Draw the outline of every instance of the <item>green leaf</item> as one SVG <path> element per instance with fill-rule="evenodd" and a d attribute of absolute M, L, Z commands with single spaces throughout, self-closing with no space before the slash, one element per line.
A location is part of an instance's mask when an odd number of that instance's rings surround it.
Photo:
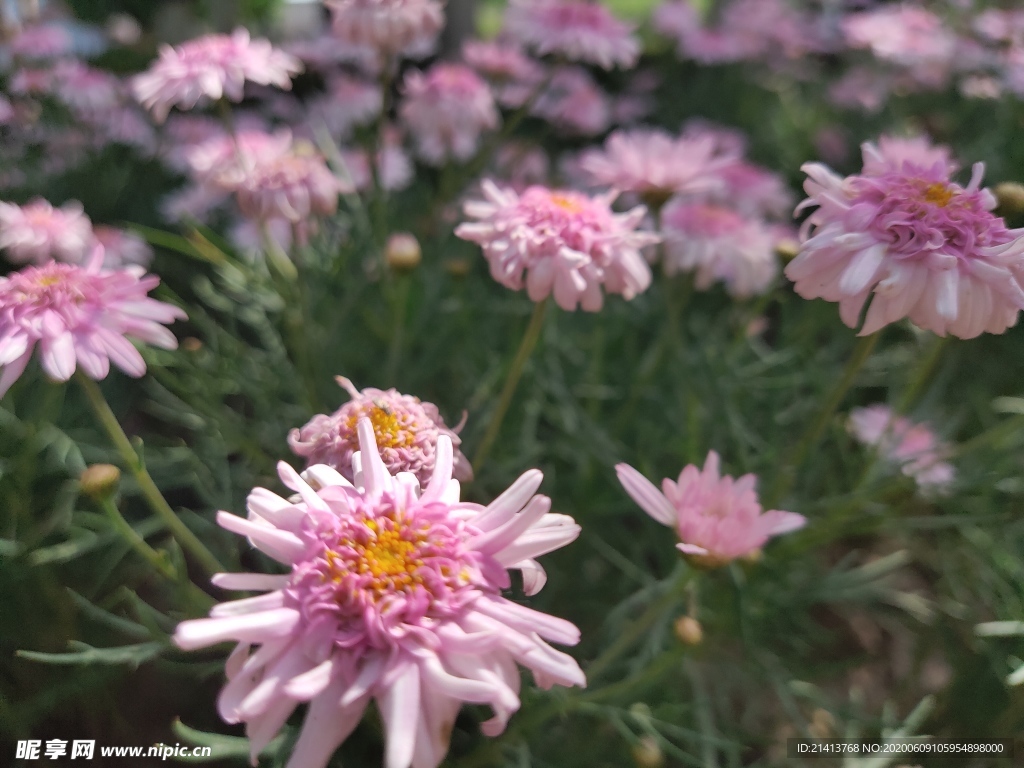
<path fill-rule="evenodd" d="M 223 263 L 223 253 L 214 247 L 207 249 L 201 249 L 188 238 L 158 229 L 134 223 L 129 223 L 128 227 L 144 238 L 148 242 L 153 245 L 185 255 L 204 262 L 218 264 Z"/>
<path fill-rule="evenodd" d="M 174 759 L 184 762 L 201 763 L 233 758 L 241 758 L 248 761 L 250 754 L 250 741 L 246 738 L 206 732 L 191 728 L 176 718 L 172 726 L 172 732 L 179 738 L 194 745 L 210 747 L 211 754 L 207 757 L 178 757 Z M 280 748 L 286 737 L 286 732 L 281 733 L 266 746 L 260 754 L 265 755 L 274 753 Z"/>
<path fill-rule="evenodd" d="M 78 641 L 70 641 L 69 646 L 73 652 L 63 653 L 49 653 L 19 650 L 15 653 L 19 657 L 46 664 L 65 665 L 89 665 L 93 664 L 116 665 L 128 665 L 134 669 L 143 663 L 159 656 L 168 645 L 162 641 L 154 641 L 132 645 L 108 648 L 97 648 Z"/>

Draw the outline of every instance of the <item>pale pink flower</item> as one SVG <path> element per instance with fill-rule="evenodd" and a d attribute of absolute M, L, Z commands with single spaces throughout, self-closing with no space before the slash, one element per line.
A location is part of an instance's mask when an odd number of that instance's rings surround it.
<path fill-rule="evenodd" d="M 335 380 L 351 395 L 351 400 L 331 415 L 318 414 L 302 428 L 291 430 L 288 436 L 289 445 L 295 454 L 307 459 L 308 465 L 327 464 L 351 481 L 354 477 L 353 456 L 359 451 L 358 422 L 367 418 L 373 428 L 376 444 L 382 460 L 392 474 L 406 472 L 415 475 L 421 484 L 425 485 L 433 473 L 436 463 L 438 439 L 445 434 L 451 442 L 455 452 L 453 470 L 455 478 L 465 483 L 473 478 L 472 469 L 466 457 L 459 451 L 461 423 L 453 430 L 448 428 L 435 405 L 390 389 L 385 391 L 373 388 L 357 390 L 349 379 L 340 376 Z"/>
<path fill-rule="evenodd" d="M 146 276 L 140 266 L 118 271 L 105 271 L 100 266 L 103 260 L 102 247 L 97 247 L 87 266 L 50 262 L 40 267 L 30 266 L 0 279 L 0 397 L 21 375 L 38 343 L 43 370 L 56 381 L 67 381 L 79 365 L 90 378 L 99 380 L 107 377 L 110 361 L 130 376 L 139 377 L 145 373 L 147 365 L 128 337 L 168 349 L 178 346 L 175 337 L 164 325 L 187 316 L 177 307 L 147 297 L 160 281 L 156 276 Z"/>
<path fill-rule="evenodd" d="M 875 448 L 884 459 L 899 466 L 904 474 L 914 479 L 923 490 L 939 493 L 947 492 L 955 477 L 955 468 L 941 459 L 950 453 L 949 447 L 940 441 L 931 429 L 925 424 L 917 424 L 899 415 L 882 403 L 863 408 L 857 408 L 851 411 L 848 424 L 851 434 L 861 443 Z"/>
<path fill-rule="evenodd" d="M 166 118 L 171 108 L 192 109 L 203 99 L 218 100 L 222 98 L 237 102 L 242 100 L 246 81 L 290 90 L 292 77 L 302 71 L 301 63 L 293 57 L 275 48 L 267 40 L 251 40 L 248 31 L 239 28 L 231 35 L 206 35 L 176 47 L 162 46 L 158 60 L 147 71 L 133 78 L 133 88 L 136 98 L 161 122 Z"/>
<path fill-rule="evenodd" d="M 695 567 L 716 568 L 741 557 L 756 554 L 770 538 L 799 529 L 805 525 L 807 518 L 795 513 L 775 510 L 763 511 L 755 490 L 757 479 L 752 473 L 735 479 L 730 476 L 720 476 L 718 453 L 710 451 L 702 470 L 694 465 L 685 466 L 675 483 L 667 478 L 663 480 L 661 491 L 634 468 L 624 463 L 615 466 L 618 478 L 631 498 L 657 522 L 675 529 L 681 542 L 675 546 Z"/>
<path fill-rule="evenodd" d="M 889 74 L 867 67 L 852 67 L 829 86 L 828 93 L 829 100 L 837 106 L 849 109 L 856 109 L 872 114 L 879 112 L 887 101 L 893 89 L 893 79 Z"/>
<path fill-rule="evenodd" d="M 902 170 L 905 164 L 928 171 L 937 165 L 947 174 L 951 174 L 959 169 L 959 164 L 953 159 L 950 148 L 944 145 L 934 145 L 927 136 L 902 137 L 882 135 L 877 144 L 867 143 L 863 145 L 864 162 L 863 173 L 867 175 L 884 175 L 889 172 Z"/>
<path fill-rule="evenodd" d="M 35 60 L 55 59 L 70 54 L 73 48 L 73 40 L 68 30 L 61 26 L 54 24 L 42 24 L 25 27 L 7 44 L 10 52 L 14 57 Z"/>
<path fill-rule="evenodd" d="M 579 164 L 594 184 L 637 194 L 653 207 L 659 205 L 673 195 L 704 195 L 723 187 L 723 182 L 719 174 L 733 158 L 718 154 L 714 139 L 706 136 L 695 138 L 672 135 L 660 129 L 640 128 L 616 131 L 609 136 L 602 149 L 593 149 L 584 153 Z"/>
<path fill-rule="evenodd" d="M 876 58 L 910 69 L 922 83 L 934 86 L 941 85 L 948 75 L 949 69 L 957 52 L 957 39 L 955 34 L 945 26 L 937 15 L 916 4 L 904 3 L 848 15 L 842 20 L 842 28 L 848 44 L 854 48 L 869 48 Z"/>
<path fill-rule="evenodd" d="M 413 163 L 402 146 L 400 133 L 396 130 L 386 130 L 383 148 L 379 152 L 377 162 L 378 183 L 386 190 L 398 190 L 406 188 L 412 181 L 414 173 Z M 361 191 L 372 188 L 373 179 L 369 153 L 364 149 L 344 149 L 340 152 L 354 188 Z"/>
<path fill-rule="evenodd" d="M 72 109 L 90 113 L 111 110 L 118 106 L 121 99 L 122 83 L 117 77 L 108 72 L 84 64 L 76 60 L 57 62 L 53 69 L 53 91 L 58 98 Z"/>
<path fill-rule="evenodd" d="M 105 269 L 116 269 L 132 265 L 148 266 L 154 255 L 151 247 L 139 236 L 131 232 L 104 225 L 98 225 L 93 228 L 94 239 L 104 248 L 104 260 L 103 265 Z"/>
<path fill-rule="evenodd" d="M 498 127 L 499 115 L 488 85 L 472 70 L 461 64 L 440 63 L 433 66 L 425 73 L 415 70 L 408 72 L 404 82 L 404 97 L 399 108 L 400 117 L 414 140 L 419 155 L 430 164 L 441 165 L 450 160 L 467 161 L 476 153 L 482 132 Z"/>
<path fill-rule="evenodd" d="M 506 15 L 506 30 L 515 39 L 534 50 L 540 55 L 554 54 L 568 61 L 594 64 L 609 70 L 617 66 L 629 69 L 635 65 L 640 55 L 640 44 L 631 25 L 617 18 L 602 4 L 585 0 L 511 0 Z"/>
<path fill-rule="evenodd" d="M 736 298 L 746 298 L 763 293 L 772 285 L 780 269 L 775 250 L 777 234 L 760 220 L 745 217 L 723 206 L 674 200 L 662 210 L 661 223 L 664 246 L 664 271 L 670 276 L 680 272 L 695 272 L 695 286 L 700 290 L 707 290 L 716 281 L 724 282 L 729 293 Z"/>
<path fill-rule="evenodd" d="M 585 677 L 573 658 L 550 647 L 545 640 L 571 645 L 579 641 L 579 630 L 568 622 L 503 598 L 500 592 L 510 586 L 509 569 L 522 570 L 527 594 L 536 594 L 546 579 L 535 558 L 576 539 L 580 527 L 568 516 L 549 513 L 550 499 L 536 494 L 543 474 L 531 469 L 488 507 L 459 500 L 459 482 L 452 479 L 452 445 L 446 434 L 438 439 L 435 471 L 424 489 L 409 474 L 390 475 L 375 446 L 373 427 L 366 418 L 358 424 L 359 444 L 354 485 L 328 466 L 314 465 L 301 476 L 283 462 L 278 467 L 283 483 L 299 494 L 287 499 L 260 487 L 249 494 L 247 519 L 221 511 L 216 519 L 223 528 L 247 537 L 254 546 L 289 569 L 287 574 L 217 574 L 213 582 L 224 589 L 258 591 L 266 594 L 215 605 L 209 618 L 182 622 L 173 636 L 178 646 L 189 651 L 230 640 L 239 643 L 226 662 L 227 682 L 217 703 L 221 716 L 230 723 L 245 722 L 254 760 L 301 702 L 310 704 L 287 768 L 321 768 L 357 725 L 371 699 L 375 700 L 386 732 L 384 764 L 390 768 L 436 768 L 445 757 L 452 725 L 463 702 L 490 705 L 495 715 L 481 725 L 484 734 L 496 737 L 519 706 L 520 675 L 516 662 L 529 668 L 539 686 L 585 686 Z"/>
<path fill-rule="evenodd" d="M 297 225 L 305 225 L 310 218 L 332 215 L 337 209 L 338 195 L 348 190 L 331 171 L 317 151 L 310 145 L 299 144 L 287 153 L 264 157 L 257 156 L 237 179 L 227 179 L 221 183 L 224 188 L 234 192 L 240 209 L 247 216 L 262 220 L 283 218 Z"/>
<path fill-rule="evenodd" d="M 642 205 L 620 215 L 610 208 L 617 192 L 594 197 L 577 192 L 533 186 L 518 194 L 510 189 L 501 189 L 488 179 L 482 183 L 483 200 L 471 200 L 465 204 L 465 214 L 476 221 L 460 224 L 454 232 L 459 237 L 481 245 L 493 278 L 510 289 L 521 290 L 525 286 L 531 300 L 538 302 L 552 294 L 560 308 L 573 312 L 580 304 L 585 311 L 598 311 L 603 305 L 602 289 L 611 294 L 621 294 L 627 301 L 647 289 L 651 281 L 650 270 L 641 253 L 641 248 L 659 241 L 658 235 L 636 229 L 647 213 Z"/>
<path fill-rule="evenodd" d="M 440 31 L 444 25 L 443 3 L 432 0 L 324 0 L 332 13 L 333 23 L 332 30 L 335 37 L 348 44 L 372 47 L 386 54 L 395 54 L 424 39 L 432 40 Z"/>
<path fill-rule="evenodd" d="M 588 71 L 580 67 L 565 67 L 558 70 L 547 87 L 533 105 L 532 114 L 547 120 L 564 132 L 572 135 L 591 136 L 602 133 L 611 125 L 612 113 L 612 104 L 608 96 L 598 85 Z"/>
<path fill-rule="evenodd" d="M 344 74 L 337 74 L 328 81 L 326 95 L 316 101 L 313 107 L 314 111 L 325 123 L 333 136 L 347 136 L 355 126 L 369 124 L 380 114 L 383 103 L 383 96 L 380 86 L 366 79 Z"/>
<path fill-rule="evenodd" d="M 543 81 L 545 74 L 544 67 L 524 53 L 517 45 L 492 41 L 471 40 L 464 42 L 462 51 L 464 62 L 487 79 L 490 83 L 496 100 L 503 106 L 514 108 L 523 106 L 536 92 Z"/>
<path fill-rule="evenodd" d="M 753 217 L 771 217 L 782 216 L 792 210 L 794 196 L 786 182 L 779 174 L 740 158 L 735 158 L 730 162 L 725 162 L 719 170 L 722 186 L 720 191 L 711 193 L 711 197 L 745 215 Z"/>
<path fill-rule="evenodd" d="M 22 206 L 0 202 L 0 248 L 5 250 L 10 261 L 20 264 L 30 262 L 41 264 L 53 259 L 77 264 L 86 258 L 93 240 L 92 226 L 80 203 L 74 200 L 56 209 L 45 199 L 37 198 Z"/>
<path fill-rule="evenodd" d="M 271 134 L 259 129 L 239 130 L 233 135 L 226 132 L 215 132 L 210 138 L 188 149 L 185 159 L 194 178 L 203 183 L 212 183 L 221 187 L 226 187 L 242 182 L 252 166 L 288 154 L 292 145 L 291 133 L 284 129 Z"/>
<path fill-rule="evenodd" d="M 843 178 L 817 162 L 802 166 L 809 177 L 804 186 L 809 197 L 799 207 L 818 206 L 801 227 L 801 252 L 784 270 L 799 296 L 839 302 L 841 319 L 850 327 L 856 327 L 863 306 L 872 297 L 860 335 L 867 335 L 906 316 L 918 326 L 943 336 L 947 333 L 969 339 L 984 332 L 1001 333 L 1016 322 L 1019 310 L 1024 308 L 1024 230 L 1008 230 L 1003 219 L 991 213 L 997 202 L 989 190 L 980 188 L 984 164 L 976 163 L 967 188 L 950 181 L 948 165 L 937 163 L 928 169 L 905 162 L 900 169 Z M 865 159 L 879 155 L 881 151 L 869 144 L 864 150 Z"/>

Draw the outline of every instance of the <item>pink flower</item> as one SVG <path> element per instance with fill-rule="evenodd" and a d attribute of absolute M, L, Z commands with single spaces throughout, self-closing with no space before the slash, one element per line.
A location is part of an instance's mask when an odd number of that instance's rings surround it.
<path fill-rule="evenodd" d="M 117 271 L 102 271 L 103 249 L 98 246 L 86 267 L 50 262 L 40 267 L 30 266 L 0 279 L 0 397 L 21 376 L 37 343 L 43 370 L 57 381 L 67 381 L 79 365 L 89 377 L 99 380 L 107 377 L 110 361 L 129 375 L 137 378 L 146 372 L 146 364 L 138 351 L 128 340 L 128 336 L 169 350 L 178 346 L 174 335 L 162 325 L 187 317 L 178 307 L 151 299 L 146 295 L 160 282 L 156 276 L 148 276 L 138 267 Z"/>
<path fill-rule="evenodd" d="M 506 18 L 506 28 L 510 35 L 524 45 L 534 48 L 539 55 L 554 54 L 569 61 L 595 64 L 607 70 L 617 66 L 630 68 L 634 66 L 640 55 L 640 45 L 632 26 L 618 19 L 602 4 L 585 0 L 510 0 Z"/>
<path fill-rule="evenodd" d="M 946 27 L 938 16 L 922 7 L 910 2 L 848 15 L 842 22 L 842 28 L 848 44 L 853 48 L 869 48 L 876 58 L 907 68 L 922 85 L 941 86 L 948 76 L 950 67 L 957 52 L 957 36 Z"/>
<path fill-rule="evenodd" d="M 333 17 L 333 34 L 342 41 L 353 45 L 370 46 L 388 54 L 395 54 L 420 41 L 435 38 L 444 25 L 443 3 L 433 0 L 324 0 Z"/>
<path fill-rule="evenodd" d="M 602 149 L 595 149 L 585 152 L 579 163 L 594 184 L 636 193 L 652 206 L 659 205 L 674 194 L 687 195 L 706 194 L 723 186 L 719 173 L 732 158 L 718 155 L 714 140 L 706 136 L 697 138 L 674 136 L 660 129 L 641 128 L 616 131 L 610 135 Z"/>
<path fill-rule="evenodd" d="M 380 86 L 368 80 L 345 74 L 337 74 L 328 81 L 328 93 L 321 99 L 317 100 L 315 110 L 324 121 L 333 135 L 346 135 L 356 126 L 370 123 L 380 114 L 383 102 Z"/>
<path fill-rule="evenodd" d="M 904 474 L 914 479 L 923 490 L 939 493 L 947 492 L 955 477 L 955 468 L 950 464 L 940 459 L 949 452 L 949 447 L 942 443 L 927 425 L 914 423 L 904 417 L 899 416 L 886 405 L 877 404 L 868 407 L 854 409 L 849 416 L 849 430 L 860 443 L 876 448 L 880 455 L 888 461 L 899 466 Z"/>
<path fill-rule="evenodd" d="M 78 61 L 70 60 L 59 62 L 54 66 L 52 87 L 56 96 L 69 107 L 80 112 L 93 113 L 111 110 L 118 106 L 121 99 L 122 83 L 117 77 L 103 70 L 88 66 Z"/>
<path fill-rule="evenodd" d="M 251 40 L 248 31 L 239 28 L 231 35 L 206 35 L 176 47 L 162 46 L 158 60 L 146 72 L 134 77 L 133 88 L 136 98 L 161 122 L 166 118 L 171 108 L 193 109 L 204 97 L 214 101 L 224 98 L 237 102 L 242 100 L 245 81 L 290 90 L 292 77 L 303 69 L 297 59 L 275 48 L 266 40 Z"/>
<path fill-rule="evenodd" d="M 632 466 L 622 463 L 615 466 L 618 478 L 631 498 L 657 522 L 676 529 L 680 539 L 677 549 L 696 567 L 715 568 L 741 557 L 754 554 L 772 537 L 799 529 L 805 525 L 806 519 L 801 515 L 784 511 L 763 511 L 755 491 L 756 475 L 748 474 L 735 480 L 730 476 L 719 476 L 719 455 L 711 450 L 701 471 L 694 465 L 685 466 L 676 482 L 665 478 L 660 491 Z"/>
<path fill-rule="evenodd" d="M 543 477 L 537 469 L 527 472 L 488 507 L 459 500 L 459 482 L 452 480 L 452 445 L 446 434 L 438 439 L 436 468 L 424 490 L 407 474 L 390 475 L 375 448 L 373 426 L 365 418 L 358 423 L 359 444 L 354 485 L 326 465 L 312 466 L 301 477 L 284 462 L 278 466 L 283 483 L 299 493 L 288 500 L 259 487 L 248 498 L 248 519 L 221 512 L 217 521 L 289 569 L 287 575 L 219 574 L 213 582 L 222 588 L 266 593 L 214 606 L 210 618 L 181 622 L 173 639 L 186 651 L 232 640 L 239 644 L 226 662 L 227 681 L 217 705 L 226 722 L 246 722 L 253 761 L 301 702 L 310 707 L 287 768 L 322 768 L 359 722 L 370 700 L 375 699 L 386 731 L 385 765 L 389 768 L 436 768 L 445 757 L 452 725 L 463 702 L 490 705 L 495 715 L 481 726 L 487 736 L 499 735 L 519 705 L 519 663 L 531 669 L 540 687 L 586 685 L 576 661 L 545 643 L 576 644 L 580 633 L 571 623 L 502 598 L 500 591 L 510 586 L 508 569 L 522 570 L 528 595 L 538 592 L 546 578 L 534 558 L 576 539 L 580 529 L 569 516 L 548 513 L 550 500 L 535 493 Z"/>
<path fill-rule="evenodd" d="M 534 104 L 532 114 L 547 120 L 564 132 L 573 135 L 590 136 L 602 133 L 610 127 L 612 116 L 612 105 L 608 96 L 597 84 L 588 71 L 581 67 L 566 67 L 558 70 L 547 87 Z"/>
<path fill-rule="evenodd" d="M 328 216 L 336 212 L 338 196 L 345 190 L 341 182 L 329 169 L 321 156 L 309 145 L 299 145 L 285 154 L 257 158 L 237 181 L 228 183 L 224 186 L 235 192 L 240 210 L 246 215 L 263 221 L 281 217 L 296 225 L 305 225 L 310 218 Z"/>
<path fill-rule="evenodd" d="M 104 248 L 104 269 L 116 269 L 131 265 L 148 266 L 153 257 L 153 250 L 143 239 L 134 233 L 103 225 L 97 225 L 93 230 L 94 239 Z"/>
<path fill-rule="evenodd" d="M 759 220 L 746 218 L 726 207 L 702 203 L 692 203 L 676 200 L 666 206 L 661 215 L 662 235 L 664 239 L 664 268 L 667 275 L 692 271 L 696 273 L 695 285 L 700 290 L 707 290 L 715 280 L 724 282 L 729 293 L 736 298 L 746 298 L 763 293 L 770 287 L 779 271 L 778 259 L 775 253 L 776 232 Z"/>
<path fill-rule="evenodd" d="M 776 173 L 740 158 L 735 158 L 730 162 L 724 163 L 719 172 L 722 182 L 722 190 L 714 193 L 710 196 L 718 201 L 730 206 L 744 215 L 755 217 L 788 215 L 793 206 L 793 194 L 784 179 Z"/>
<path fill-rule="evenodd" d="M 30 262 L 40 264 L 52 259 L 74 263 L 83 262 L 93 240 L 93 233 L 90 220 L 84 213 L 80 203 L 73 201 L 55 209 L 47 200 L 37 198 L 23 206 L 0 202 L 0 247 L 6 250 L 9 260 L 18 264 Z"/>
<path fill-rule="evenodd" d="M 41 24 L 23 28 L 9 43 L 9 51 L 14 57 L 37 60 L 52 59 L 61 57 L 71 53 L 73 46 L 73 40 L 68 30 L 61 26 L 53 24 Z"/>
<path fill-rule="evenodd" d="M 809 177 L 804 186 L 809 197 L 798 207 L 818 206 L 801 227 L 801 252 L 784 270 L 800 296 L 839 302 L 842 321 L 855 328 L 864 304 L 872 297 L 860 335 L 866 335 L 902 318 L 942 336 L 947 333 L 970 339 L 984 332 L 1001 333 L 1016 322 L 1019 309 L 1024 308 L 1024 230 L 1007 230 L 1003 219 L 990 213 L 997 203 L 991 192 L 980 187 L 984 164 L 975 164 L 970 184 L 965 188 L 949 180 L 949 164 L 939 161 L 928 169 L 905 161 L 899 169 L 885 166 L 879 149 L 868 144 L 864 148 L 865 162 L 872 161 L 875 173 L 840 178 L 823 164 L 809 163 L 802 167 Z"/>
<path fill-rule="evenodd" d="M 905 164 L 928 171 L 937 165 L 950 175 L 959 169 L 959 165 L 952 157 L 950 148 L 943 145 L 934 146 L 926 136 L 898 137 L 884 135 L 880 137 L 877 145 L 867 143 L 863 145 L 864 161 L 863 174 L 871 176 L 876 175 L 880 176 L 892 171 L 900 171 Z"/>
<path fill-rule="evenodd" d="M 642 205 L 622 214 L 614 213 L 610 207 L 616 192 L 593 198 L 578 192 L 555 190 L 540 186 L 529 187 L 521 194 L 497 186 L 486 179 L 482 185 L 484 199 L 466 202 L 464 211 L 475 222 L 459 224 L 454 233 L 459 237 L 481 245 L 493 278 L 510 289 L 521 290 L 525 286 L 532 301 L 540 301 L 552 294 L 560 308 L 573 312 L 580 304 L 585 311 L 598 311 L 603 305 L 602 290 L 631 299 L 650 285 L 651 273 L 639 249 L 659 241 L 657 234 L 636 230 L 647 211 Z"/>
<path fill-rule="evenodd" d="M 434 65 L 425 73 L 416 70 L 408 72 L 404 84 L 404 98 L 399 109 L 401 119 L 414 139 L 419 155 L 430 164 L 442 165 L 449 160 L 467 161 L 476 153 L 481 134 L 498 126 L 499 116 L 491 93 L 486 83 L 465 65 L 443 63 Z"/>
<path fill-rule="evenodd" d="M 412 162 L 402 145 L 400 132 L 390 127 L 385 132 L 383 146 L 379 153 L 376 163 L 379 183 L 386 190 L 402 190 L 412 182 L 414 171 Z M 356 189 L 362 191 L 370 188 L 373 182 L 369 153 L 364 149 L 345 149 L 340 152 L 346 168 Z"/>
<path fill-rule="evenodd" d="M 523 106 L 535 92 L 544 79 L 545 70 L 538 62 L 524 54 L 518 46 L 491 41 L 469 40 L 463 44 L 463 58 L 466 63 L 489 81 L 497 101 L 504 106 L 513 108 Z"/>
<path fill-rule="evenodd" d="M 348 391 L 352 399 L 331 415 L 318 414 L 301 429 L 292 429 L 288 436 L 289 445 L 296 454 L 307 459 L 308 464 L 327 464 L 351 481 L 354 477 L 353 456 L 359 451 L 358 422 L 367 418 L 373 428 L 376 444 L 382 460 L 392 474 L 402 472 L 411 473 L 425 486 L 435 469 L 438 439 L 445 434 L 455 450 L 453 470 L 456 478 L 463 482 L 470 481 L 474 475 L 468 461 L 458 448 L 461 442 L 457 434 L 462 424 L 453 430 L 448 428 L 435 405 L 391 389 L 384 391 L 370 387 L 359 392 L 347 378 L 337 377 L 337 382 Z"/>

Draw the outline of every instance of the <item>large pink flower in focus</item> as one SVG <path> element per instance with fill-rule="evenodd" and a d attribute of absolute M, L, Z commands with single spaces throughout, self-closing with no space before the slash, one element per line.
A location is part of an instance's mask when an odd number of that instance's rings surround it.
<path fill-rule="evenodd" d="M 602 149 L 592 149 L 583 154 L 580 164 L 594 184 L 639 194 L 649 205 L 659 205 L 673 195 L 705 195 L 725 186 L 719 174 L 734 158 L 720 154 L 715 142 L 711 136 L 674 136 L 663 130 L 647 128 L 616 131 L 610 135 Z"/>
<path fill-rule="evenodd" d="M 532 301 L 540 301 L 552 294 L 560 308 L 573 312 L 580 304 L 585 311 L 598 311 L 603 305 L 602 290 L 631 299 L 650 285 L 651 272 L 639 249 L 661 240 L 658 235 L 636 229 L 647 212 L 643 205 L 621 214 L 612 211 L 611 204 L 617 193 L 593 197 L 577 192 L 531 186 L 520 194 L 485 180 L 482 185 L 483 199 L 465 203 L 465 214 L 476 221 L 460 224 L 455 231 L 456 236 L 481 245 L 493 278 L 508 288 L 520 290 L 525 286 Z"/>
<path fill-rule="evenodd" d="M 444 25 L 443 3 L 436 0 L 325 0 L 325 4 L 332 12 L 334 36 L 343 42 L 359 46 L 369 46 L 389 55 L 397 53 L 418 42 L 435 37 Z"/>
<path fill-rule="evenodd" d="M 764 293 L 773 283 L 779 271 L 778 257 L 775 252 L 778 237 L 774 230 L 759 219 L 745 217 L 726 207 L 704 203 L 691 203 L 676 199 L 667 205 L 661 215 L 662 235 L 664 239 L 664 271 L 670 276 L 680 272 L 695 272 L 695 286 L 700 290 L 706 290 L 716 281 L 724 282 L 729 294 L 737 298 L 747 298 Z"/>
<path fill-rule="evenodd" d="M 707 568 L 718 567 L 738 558 L 756 553 L 771 537 L 799 529 L 807 522 L 803 515 L 782 511 L 762 511 L 755 489 L 757 478 L 751 473 L 734 480 L 731 476 L 720 476 L 718 453 L 710 451 L 702 471 L 694 465 L 685 466 L 676 482 L 664 478 L 661 491 L 634 468 L 624 463 L 615 466 L 618 478 L 631 498 L 656 521 L 676 530 L 681 540 L 677 547 L 695 566 Z"/>
<path fill-rule="evenodd" d="M 980 188 L 984 164 L 976 163 L 967 188 L 950 181 L 948 162 L 937 162 L 929 168 L 904 161 L 899 168 L 877 162 L 880 150 L 867 144 L 863 153 L 874 172 L 842 178 L 820 163 L 808 163 L 802 167 L 809 177 L 804 186 L 809 197 L 798 207 L 818 206 L 802 225 L 800 254 L 786 266 L 785 273 L 800 296 L 839 302 L 842 322 L 855 328 L 865 303 L 872 298 L 860 335 L 866 335 L 902 318 L 942 336 L 949 333 L 961 338 L 972 338 L 984 332 L 1001 333 L 1015 323 L 1024 304 L 1024 230 L 1008 230 L 1003 219 L 991 213 L 997 202 L 989 190 Z"/>
<path fill-rule="evenodd" d="M 0 279 L 0 397 L 21 376 L 35 347 L 39 346 L 42 367 L 49 376 L 58 381 L 67 381 L 79 365 L 90 378 L 99 380 L 107 377 L 110 361 L 130 376 L 139 377 L 146 372 L 145 361 L 127 337 L 168 349 L 177 348 L 176 338 L 164 325 L 187 316 L 178 308 L 146 296 L 160 282 L 156 276 L 146 276 L 140 266 L 113 272 L 102 270 L 102 247 L 97 247 L 87 266 L 50 262 L 41 267 L 31 266 Z"/>
<path fill-rule="evenodd" d="M 404 96 L 399 111 L 402 121 L 413 138 L 419 155 L 426 161 L 434 165 L 441 165 L 450 160 L 467 161 L 476 153 L 482 132 L 498 127 L 499 115 L 489 87 L 472 69 L 460 64 L 441 63 L 433 66 L 425 73 L 415 70 L 408 72 L 404 82 Z"/>
<path fill-rule="evenodd" d="M 852 410 L 849 419 L 849 430 L 858 441 L 865 445 L 874 447 L 884 459 L 899 466 L 904 474 L 914 479 L 923 490 L 938 493 L 947 492 L 955 477 L 955 467 L 942 459 L 949 453 L 949 449 L 926 424 L 917 424 L 899 415 L 883 403 Z"/>
<path fill-rule="evenodd" d="M 576 661 L 548 645 L 544 640 L 573 645 L 580 633 L 570 622 L 534 611 L 500 596 L 511 585 L 508 569 L 522 570 L 528 595 L 538 592 L 546 579 L 535 559 L 576 539 L 580 529 L 568 515 L 549 514 L 550 499 L 535 494 L 543 475 L 529 470 L 489 507 L 459 501 L 459 483 L 452 479 L 452 445 L 447 435 L 439 437 L 435 470 L 423 491 L 410 475 L 391 476 L 378 455 L 369 419 L 358 424 L 360 448 L 354 485 L 326 465 L 311 466 L 301 477 L 285 463 L 278 465 L 282 481 L 299 495 L 287 500 L 259 487 L 248 498 L 248 519 L 221 512 L 217 521 L 289 569 L 287 575 L 219 574 L 213 582 L 224 589 L 262 591 L 264 595 L 222 603 L 211 611 L 211 618 L 181 622 L 173 638 L 179 647 L 190 650 L 232 640 L 239 644 L 226 663 L 227 682 L 218 701 L 221 716 L 230 723 L 245 722 L 254 760 L 301 702 L 310 706 L 287 768 L 321 768 L 357 725 L 371 699 L 376 701 L 386 732 L 385 765 L 389 768 L 436 768 L 446 755 L 452 726 L 463 702 L 489 704 L 495 715 L 481 726 L 486 735 L 497 736 L 519 706 L 520 664 L 531 669 L 540 687 L 586 685 Z"/>
<path fill-rule="evenodd" d="M 36 198 L 23 206 L 0 202 L 0 248 L 5 250 L 10 261 L 21 264 L 30 262 L 40 264 L 52 259 L 73 263 L 79 263 L 84 260 L 93 241 L 93 232 L 90 220 L 85 214 L 80 203 L 73 201 L 55 209 L 47 200 Z"/>
<path fill-rule="evenodd" d="M 554 54 L 568 61 L 594 64 L 608 70 L 616 66 L 632 68 L 640 56 L 640 45 L 632 26 L 615 17 L 604 5 L 586 0 L 510 0 L 506 18 L 506 28 L 509 34 L 523 44 L 534 49 L 539 55 Z"/>
<path fill-rule="evenodd" d="M 307 459 L 309 464 L 327 464 L 351 481 L 354 477 L 353 456 L 359 451 L 358 422 L 368 418 L 374 430 L 375 441 L 383 461 L 392 474 L 403 472 L 411 473 L 425 486 L 435 469 L 438 442 L 441 435 L 446 435 L 454 448 L 453 470 L 455 478 L 463 482 L 470 481 L 474 475 L 468 461 L 458 448 L 461 442 L 457 433 L 461 424 L 453 430 L 448 428 L 435 405 L 392 389 L 385 391 L 373 388 L 357 390 L 349 379 L 338 376 L 336 381 L 347 390 L 352 399 L 331 415 L 319 414 L 300 429 L 292 429 L 288 436 L 289 445 L 296 454 Z"/>
<path fill-rule="evenodd" d="M 214 101 L 224 98 L 237 102 L 243 99 L 244 84 L 248 81 L 260 85 L 270 85 L 290 90 L 292 77 L 302 71 L 302 65 L 297 59 L 275 48 L 267 40 L 251 40 L 247 29 L 238 29 L 231 35 L 209 35 L 189 41 L 177 47 L 163 46 L 158 59 L 147 71 L 133 78 L 133 90 L 136 97 L 161 122 L 166 118 L 171 108 L 193 109 L 204 97 Z"/>

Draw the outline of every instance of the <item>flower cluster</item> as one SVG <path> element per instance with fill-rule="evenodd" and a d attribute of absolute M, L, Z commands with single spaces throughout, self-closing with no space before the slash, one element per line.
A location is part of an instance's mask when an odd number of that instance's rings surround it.
<path fill-rule="evenodd" d="M 632 67 L 639 57 L 640 47 L 630 25 L 614 17 L 604 5 L 584 0 L 512 0 L 507 11 L 506 28 L 509 34 L 524 45 L 533 49 L 540 55 L 555 54 L 569 61 L 594 64 L 607 69 L 619 66 L 626 68 Z"/>
<path fill-rule="evenodd" d="M 923 490 L 934 493 L 943 493 L 949 490 L 955 476 L 955 468 L 942 458 L 949 453 L 949 448 L 941 442 L 927 425 L 914 423 L 892 411 L 888 406 L 877 404 L 851 411 L 848 424 L 851 434 L 862 444 L 874 447 L 885 460 L 898 466 L 905 475 L 914 479 Z"/>

